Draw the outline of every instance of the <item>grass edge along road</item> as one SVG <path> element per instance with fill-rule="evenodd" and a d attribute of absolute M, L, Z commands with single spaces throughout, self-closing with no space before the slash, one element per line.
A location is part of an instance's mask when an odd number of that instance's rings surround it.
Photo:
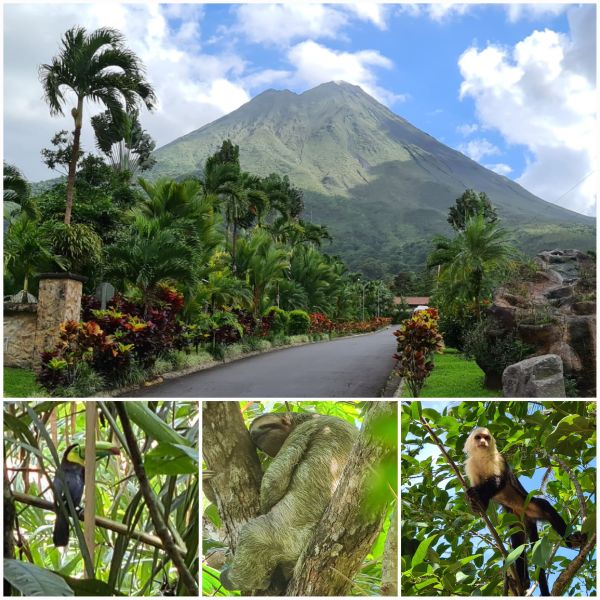
<path fill-rule="evenodd" d="M 502 390 L 489 390 L 483 386 L 484 373 L 473 360 L 465 359 L 459 351 L 453 348 L 446 348 L 443 354 L 435 354 L 434 359 L 435 366 L 431 374 L 427 379 L 420 395 L 421 398 L 440 398 L 444 397 L 455 398 L 475 398 L 502 397 Z M 402 393 L 403 398 L 411 397 L 407 386 L 404 386 Z"/>

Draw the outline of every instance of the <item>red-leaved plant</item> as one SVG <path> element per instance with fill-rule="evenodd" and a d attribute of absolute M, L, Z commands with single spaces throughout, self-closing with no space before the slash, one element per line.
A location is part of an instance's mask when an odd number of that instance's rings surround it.
<path fill-rule="evenodd" d="M 444 348 L 443 338 L 438 329 L 438 312 L 434 307 L 414 313 L 410 318 L 403 321 L 398 330 L 393 333 L 397 339 L 397 352 L 394 356 L 398 362 L 396 369 L 407 385 L 413 397 L 418 398 L 426 379 L 430 374 L 434 367 L 433 357 L 434 353 L 442 353 Z"/>

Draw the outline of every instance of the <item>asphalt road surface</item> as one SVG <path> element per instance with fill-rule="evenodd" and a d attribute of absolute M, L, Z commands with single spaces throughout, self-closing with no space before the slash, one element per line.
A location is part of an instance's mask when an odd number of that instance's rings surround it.
<path fill-rule="evenodd" d="M 394 366 L 393 354 L 397 348 L 392 326 L 378 332 L 361 336 L 341 338 L 331 341 L 284 349 L 254 356 L 188 375 L 130 393 L 127 397 L 185 398 L 213 397 L 252 398 L 262 397 L 273 398 L 366 398 L 379 397 Z"/>

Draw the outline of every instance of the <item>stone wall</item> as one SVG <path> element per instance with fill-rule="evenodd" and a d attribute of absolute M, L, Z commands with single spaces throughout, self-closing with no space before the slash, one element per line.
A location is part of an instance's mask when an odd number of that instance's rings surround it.
<path fill-rule="evenodd" d="M 33 351 L 37 317 L 37 303 L 19 303 L 5 302 L 4 307 L 4 365 L 10 367 L 31 368 L 33 361 Z"/>
<path fill-rule="evenodd" d="M 40 365 L 39 358 L 42 352 L 52 350 L 58 341 L 60 324 L 68 320 L 80 321 L 82 291 L 84 278 L 77 275 L 63 273 L 61 274 L 42 274 L 40 280 L 37 304 L 20 304 L 4 302 L 4 365 L 38 369 Z"/>

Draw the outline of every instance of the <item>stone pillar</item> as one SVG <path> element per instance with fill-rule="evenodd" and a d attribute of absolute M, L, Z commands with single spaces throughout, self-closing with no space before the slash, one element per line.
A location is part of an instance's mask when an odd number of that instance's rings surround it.
<path fill-rule="evenodd" d="M 39 367 L 41 353 L 53 349 L 59 339 L 59 327 L 62 322 L 69 320 L 80 320 L 82 290 L 85 277 L 69 273 L 47 273 L 40 275 L 40 280 L 38 296 L 37 321 L 34 348 L 34 369 Z"/>
<path fill-rule="evenodd" d="M 37 303 L 4 302 L 4 346 L 3 365 L 9 367 L 16 367 L 28 369 L 32 368 L 37 316 Z"/>

